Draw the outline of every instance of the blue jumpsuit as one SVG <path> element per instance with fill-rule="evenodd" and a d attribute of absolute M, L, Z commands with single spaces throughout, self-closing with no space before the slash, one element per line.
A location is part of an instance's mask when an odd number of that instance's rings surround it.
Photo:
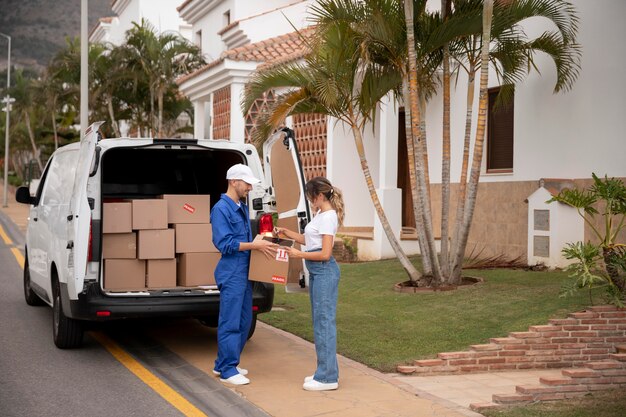
<path fill-rule="evenodd" d="M 220 293 L 220 308 L 218 324 L 218 352 L 214 370 L 221 373 L 221 378 L 226 379 L 238 373 L 236 368 L 239 363 L 241 353 L 245 345 L 252 321 L 252 284 L 248 279 L 250 251 L 239 251 L 239 243 L 252 241 L 248 207 L 242 202 L 239 207 L 227 194 L 222 194 L 220 199 L 211 210 L 212 235 L 213 243 L 222 255 L 215 271 L 215 277 Z"/>

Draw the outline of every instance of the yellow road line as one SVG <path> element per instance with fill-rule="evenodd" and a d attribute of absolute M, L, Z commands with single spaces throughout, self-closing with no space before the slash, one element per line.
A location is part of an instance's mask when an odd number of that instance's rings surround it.
<path fill-rule="evenodd" d="M 24 267 L 24 257 L 21 252 L 18 248 L 13 247 L 11 250 L 15 257 L 18 263 L 23 270 Z"/>
<path fill-rule="evenodd" d="M 0 224 L 0 236 L 4 242 L 4 243 L 8 245 L 12 245 L 13 243 L 11 239 L 9 237 L 4 230 Z"/>
<path fill-rule="evenodd" d="M 208 417 L 204 413 L 175 391 L 133 358 L 113 341 L 101 332 L 91 332 L 92 337 L 102 345 L 121 363 L 137 377 L 187 417 Z M 11 250 L 21 268 L 24 269 L 24 257 L 18 248 L 12 247 Z M 7 245 L 12 245 L 13 243 L 0 224 L 0 236 Z"/>
<path fill-rule="evenodd" d="M 92 332 L 89 334 L 102 345 L 121 363 L 130 371 L 152 389 L 186 416 L 191 417 L 208 417 L 201 411 L 143 366 L 108 337 L 100 332 Z"/>

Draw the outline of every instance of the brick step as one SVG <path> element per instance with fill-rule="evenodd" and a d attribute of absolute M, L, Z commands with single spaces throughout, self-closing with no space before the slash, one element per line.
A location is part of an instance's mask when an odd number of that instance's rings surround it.
<path fill-rule="evenodd" d="M 597 378 L 603 375 L 599 372 L 591 369 L 585 368 L 574 368 L 572 369 L 566 369 L 562 371 L 562 374 L 567 377 L 576 378 Z"/>
<path fill-rule="evenodd" d="M 497 409 L 502 407 L 500 406 L 502 405 L 491 402 L 488 402 L 484 403 L 471 403 L 469 408 L 473 411 L 479 412 L 486 410 Z"/>
<path fill-rule="evenodd" d="M 618 361 L 610 360 L 604 360 L 606 361 L 589 362 L 585 363 L 584 367 L 595 370 L 616 369 L 620 369 L 626 366 L 624 363 Z"/>
<path fill-rule="evenodd" d="M 508 405 L 519 404 L 524 404 L 529 403 L 533 401 L 533 396 L 526 394 L 494 394 L 492 397 L 492 401 L 497 404 L 504 404 Z"/>
<path fill-rule="evenodd" d="M 556 393 L 575 392 L 579 392 L 588 391 L 588 387 L 585 385 L 569 384 L 571 385 L 557 386 L 529 385 L 522 385 L 516 386 L 516 392 L 519 394 L 526 394 L 534 396 L 538 394 L 551 394 Z"/>
<path fill-rule="evenodd" d="M 399 373 L 404 374 L 410 374 L 415 373 L 416 369 L 416 367 L 415 366 L 399 365 L 396 367 L 396 371 Z"/>
<path fill-rule="evenodd" d="M 626 344 L 618 344 L 615 346 L 618 354 L 625 353 L 626 353 Z"/>
<path fill-rule="evenodd" d="M 487 344 L 484 344 L 470 345 L 470 349 L 473 351 L 478 352 L 497 351 L 502 349 L 502 346 L 497 344 L 491 343 Z"/>
<path fill-rule="evenodd" d="M 609 354 L 609 358 L 620 362 L 626 362 L 626 352 L 622 353 Z"/>
<path fill-rule="evenodd" d="M 539 378 L 539 382 L 544 385 L 553 386 L 560 386 L 576 384 L 578 383 L 577 381 L 569 377 L 563 376 L 559 376 L 561 377 L 541 377 Z"/>

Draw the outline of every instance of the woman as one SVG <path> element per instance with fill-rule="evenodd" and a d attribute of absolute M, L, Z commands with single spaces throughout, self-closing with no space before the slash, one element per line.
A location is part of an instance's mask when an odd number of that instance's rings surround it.
<path fill-rule="evenodd" d="M 336 312 L 340 272 L 337 264 L 332 255 L 335 234 L 344 217 L 344 204 L 340 190 L 332 186 L 326 178 L 316 177 L 306 183 L 306 195 L 316 213 L 315 217 L 306 227 L 303 235 L 281 227 L 276 227 L 273 232 L 278 236 L 286 237 L 306 246 L 305 252 L 292 248 L 288 248 L 289 256 L 295 258 L 303 258 L 309 273 L 309 286 L 317 362 L 317 368 L 314 374 L 305 378 L 303 388 L 310 391 L 334 390 L 338 388 L 338 366 L 336 356 Z"/>

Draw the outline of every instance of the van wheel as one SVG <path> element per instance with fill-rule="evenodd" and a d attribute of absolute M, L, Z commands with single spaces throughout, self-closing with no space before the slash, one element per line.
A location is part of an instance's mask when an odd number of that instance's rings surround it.
<path fill-rule="evenodd" d="M 78 347 L 82 344 L 83 336 L 83 330 L 80 322 L 66 317 L 63 312 L 61 302 L 60 287 L 58 281 L 54 279 L 53 286 L 53 337 L 55 345 L 61 349 L 65 349 Z"/>
<path fill-rule="evenodd" d="M 30 274 L 28 259 L 26 255 L 25 259 L 23 275 L 23 279 L 24 295 L 26 303 L 31 306 L 41 306 L 45 304 L 39 296 L 34 293 L 31 287 Z"/>
<path fill-rule="evenodd" d="M 251 326 L 248 335 L 247 339 L 250 340 L 254 333 L 256 328 L 257 318 L 257 314 L 253 314 L 253 316 Z"/>

